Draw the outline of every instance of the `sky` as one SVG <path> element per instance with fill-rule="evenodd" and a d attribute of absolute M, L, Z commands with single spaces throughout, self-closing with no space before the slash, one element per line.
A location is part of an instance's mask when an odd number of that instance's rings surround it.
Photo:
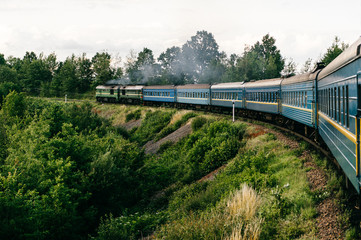
<path fill-rule="evenodd" d="M 55 52 L 59 60 L 64 60 L 72 54 L 78 56 L 85 52 L 90 59 L 97 52 L 106 51 L 125 60 L 131 50 L 138 54 L 145 47 L 152 50 L 156 58 L 169 47 L 176 46 L 181 46 L 199 31 L 205 30 L 213 34 L 220 50 L 226 52 L 227 56 L 234 53 L 241 56 L 246 45 L 251 46 L 262 39 L 264 35 L 269 34 L 276 39 L 276 45 L 281 52 L 282 56 L 297 63 L 300 68 L 309 57 L 315 61 L 321 57 L 331 45 L 336 35 L 344 42 L 351 44 L 361 36 L 361 0 L 304 0 L 300 1 L 290 0 L 0 0 L 0 53 L 7 56 L 23 57 L 26 51 L 33 51 L 38 54 L 42 52 L 46 55 Z"/>

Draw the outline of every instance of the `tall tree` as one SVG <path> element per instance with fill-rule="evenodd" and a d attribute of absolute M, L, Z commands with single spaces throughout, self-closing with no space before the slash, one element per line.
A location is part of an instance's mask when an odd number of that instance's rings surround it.
<path fill-rule="evenodd" d="M 126 71 L 132 83 L 143 83 L 147 82 L 156 76 L 157 68 L 152 50 L 148 49 L 149 48 L 144 48 L 138 55 L 136 61 L 130 62 Z"/>
<path fill-rule="evenodd" d="M 158 62 L 160 63 L 160 67 L 162 72 L 162 74 L 161 74 L 165 81 L 163 82 L 166 84 L 176 84 L 174 85 L 184 84 L 184 77 L 181 60 L 182 54 L 181 48 L 173 46 L 173 47 L 169 48 L 158 57 Z"/>
<path fill-rule="evenodd" d="M 252 80 L 267 79 L 276 78 L 281 76 L 281 72 L 284 68 L 285 62 L 275 44 L 276 40 L 268 34 L 262 38 L 262 42 L 257 41 L 255 45 L 251 47 L 246 47 L 244 55 L 240 64 L 243 69 L 244 75 L 247 80 Z"/>
<path fill-rule="evenodd" d="M 206 31 L 198 31 L 195 36 L 192 36 L 190 41 L 187 41 L 182 47 L 182 57 L 183 70 L 188 82 L 198 82 L 200 77 L 205 73 L 206 69 L 210 66 L 213 61 L 219 61 L 221 54 L 219 51 L 219 47 L 217 43 L 214 38 L 213 34 Z"/>
<path fill-rule="evenodd" d="M 2 65 L 6 65 L 6 61 L 4 55 L 5 54 L 0 54 L 0 67 Z"/>
<path fill-rule="evenodd" d="M 322 56 L 321 60 L 325 65 L 326 66 L 331 62 L 339 55 L 348 47 L 348 44 L 345 44 L 343 41 L 341 44 L 339 37 L 336 36 L 333 43 L 332 43 L 331 47 L 328 48 L 326 53 Z"/>
<path fill-rule="evenodd" d="M 92 64 L 91 60 L 87 58 L 85 53 L 83 53 L 81 57 L 77 59 L 76 63 L 77 67 L 77 76 L 79 80 L 78 88 L 80 93 L 83 93 L 89 90 L 92 82 L 93 82 L 93 77 L 94 73 L 92 68 Z"/>
<path fill-rule="evenodd" d="M 282 77 L 288 77 L 295 76 L 297 73 L 297 66 L 295 62 L 294 62 L 292 58 L 290 58 L 284 67 L 284 70 L 283 68 L 281 75 L 282 73 Z"/>
<path fill-rule="evenodd" d="M 93 82 L 93 87 L 104 84 L 106 82 L 112 79 L 113 76 L 113 72 L 110 66 L 111 59 L 111 55 L 110 54 L 106 52 L 102 52 L 102 53 L 97 52 L 95 56 L 92 59 L 94 74 L 95 74 L 95 78 Z"/>

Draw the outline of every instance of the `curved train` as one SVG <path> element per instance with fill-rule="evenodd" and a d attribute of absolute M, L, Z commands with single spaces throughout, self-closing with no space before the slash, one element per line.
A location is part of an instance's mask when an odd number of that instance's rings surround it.
<path fill-rule="evenodd" d="M 361 38 L 360 38 L 328 65 L 324 68 L 316 68 L 312 72 L 291 77 L 245 82 L 222 83 L 213 85 L 205 84 L 195 84 L 175 86 L 170 85 L 162 86 L 123 86 L 119 85 L 101 86 L 96 87 L 96 101 L 105 102 L 140 103 L 147 105 L 163 105 L 220 111 L 235 108 L 238 114 L 276 121 L 289 127 L 305 128 L 305 134 L 315 133 L 319 135 L 329 148 L 350 182 L 359 194 L 361 186 L 360 163 L 361 79 Z"/>

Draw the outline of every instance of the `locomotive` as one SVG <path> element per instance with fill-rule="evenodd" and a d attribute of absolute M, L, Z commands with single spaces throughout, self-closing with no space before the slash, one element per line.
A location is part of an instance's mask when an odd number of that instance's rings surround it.
<path fill-rule="evenodd" d="M 287 78 L 270 79 L 246 82 L 239 82 L 223 83 L 211 85 L 207 84 L 201 84 L 149 86 L 127 86 L 117 85 L 96 87 L 96 100 L 100 102 L 109 102 L 132 103 L 151 105 L 166 105 L 176 107 L 184 107 L 209 110 L 209 111 L 235 108 L 241 115 L 255 115 L 262 119 L 270 119 L 281 124 L 286 124 L 303 126 L 306 132 L 315 132 L 321 137 L 330 150 L 350 182 L 359 194 L 361 186 L 360 163 L 361 89 L 361 37 L 328 65 L 324 68 L 316 68 L 311 72 Z"/>

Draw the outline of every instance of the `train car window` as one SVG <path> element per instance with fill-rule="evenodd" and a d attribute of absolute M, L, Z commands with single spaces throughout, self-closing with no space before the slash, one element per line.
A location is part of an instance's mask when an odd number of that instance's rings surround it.
<path fill-rule="evenodd" d="M 331 110 L 330 105 L 331 107 L 330 103 L 331 105 L 330 98 L 330 89 L 327 89 L 327 94 L 328 102 L 327 100 L 328 105 L 328 109 L 327 114 L 329 117 L 330 115 Z"/>
<path fill-rule="evenodd" d="M 349 88 L 347 84 L 346 87 L 346 112 L 347 112 L 346 116 L 346 120 L 347 128 L 349 128 Z"/>

